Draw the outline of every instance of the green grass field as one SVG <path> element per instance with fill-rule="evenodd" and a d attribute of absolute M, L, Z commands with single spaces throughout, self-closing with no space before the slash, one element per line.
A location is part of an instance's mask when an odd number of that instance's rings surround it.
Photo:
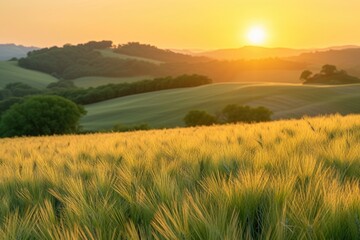
<path fill-rule="evenodd" d="M 82 120 L 81 124 L 87 130 L 93 130 L 108 129 L 118 123 L 129 125 L 134 124 L 146 123 L 153 127 L 171 127 L 184 125 L 182 120 L 188 111 L 193 110 L 205 110 L 212 114 L 220 110 L 228 104 L 244 104 L 254 106 L 266 106 L 274 112 L 273 119 L 301 118 L 304 115 L 312 116 L 321 114 L 340 113 L 344 114 L 353 113 L 360 113 L 360 85 L 334 86 L 307 86 L 291 84 L 279 84 L 259 83 L 255 84 L 235 83 L 225 83 L 223 84 L 214 84 L 192 88 L 169 90 L 142 94 L 119 98 L 89 105 L 86 106 L 87 114 Z"/>
<path fill-rule="evenodd" d="M 338 115 L 324 118 L 307 118 L 300 120 L 283 121 L 250 125 L 246 124 L 124 133 L 80 135 L 5 139 L 0 139 L 0 239 L 159 239 L 208 239 L 213 240 L 264 239 L 360 239 L 360 115 L 342 117 Z"/>
<path fill-rule="evenodd" d="M 94 76 L 90 76 L 92 77 L 84 77 L 78 78 L 73 80 L 76 86 L 79 87 L 86 88 L 91 87 L 95 87 L 103 85 L 111 84 L 128 83 L 140 81 L 142 80 L 153 79 L 153 77 L 151 76 L 146 76 L 126 77 L 104 77 L 98 76 L 100 77 Z"/>
<path fill-rule="evenodd" d="M 12 62 L 6 61 L 0 61 L 0 88 L 2 88 L 9 83 L 18 82 L 22 82 L 39 89 L 44 88 L 50 83 L 58 81 L 57 80 L 57 79 L 47 74 L 36 71 L 30 70 L 25 69 L 18 66 L 17 67 L 17 62 L 11 61 Z"/>
<path fill-rule="evenodd" d="M 115 53 L 110 49 L 107 49 L 103 50 L 96 50 L 101 53 L 103 57 L 107 57 L 123 59 L 131 59 L 135 60 L 144 61 L 150 62 L 155 64 L 159 64 L 163 63 L 163 62 L 156 60 L 148 58 L 137 57 L 135 56 L 131 56 L 123 54 Z"/>

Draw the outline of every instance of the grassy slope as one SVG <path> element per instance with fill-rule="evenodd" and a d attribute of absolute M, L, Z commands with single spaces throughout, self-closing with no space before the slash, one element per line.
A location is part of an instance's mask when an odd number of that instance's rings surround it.
<path fill-rule="evenodd" d="M 146 58 L 139 57 L 126 55 L 125 54 L 121 54 L 115 53 L 110 49 L 107 49 L 103 50 L 96 50 L 98 51 L 103 55 L 101 56 L 108 57 L 124 59 L 131 59 L 135 60 L 144 61 L 150 62 L 156 64 L 160 64 L 164 62 L 162 62 L 157 60 Z"/>
<path fill-rule="evenodd" d="M 245 125 L 235 125 L 129 133 L 7 139 L 0 139 L 0 217 L 0 239 L 230 239 L 357 239 L 360 234 L 359 222 L 360 210 L 360 116 L 334 117 Z"/>
<path fill-rule="evenodd" d="M 22 82 L 27 83 L 27 84 L 37 88 L 45 88 L 49 83 L 58 81 L 57 80 L 57 79 L 47 74 L 36 71 L 30 70 L 25 69 L 18 66 L 16 62 L 0 61 L 0 88 L 3 88 L 6 84 L 14 82 Z"/>
<path fill-rule="evenodd" d="M 129 124 L 142 123 L 147 123 L 151 126 L 156 127 L 171 127 L 183 124 L 182 120 L 188 111 L 198 109 L 214 113 L 228 104 L 245 104 L 255 106 L 264 106 L 269 108 L 274 112 L 273 119 L 290 118 L 298 118 L 304 115 L 313 115 L 333 113 L 339 112 L 343 114 L 350 113 L 360 113 L 360 85 L 334 86 L 309 86 L 286 84 L 276 84 L 262 83 L 254 84 L 232 83 L 225 84 L 215 84 L 193 88 L 169 90 L 124 97 L 85 106 L 88 113 L 82 120 L 82 125 L 87 129 L 99 129 L 110 128 L 117 123 Z"/>
<path fill-rule="evenodd" d="M 103 85 L 112 84 L 126 83 L 135 82 L 147 79 L 152 79 L 154 78 L 150 76 L 146 76 L 126 77 L 107 77 L 95 76 L 93 77 L 83 77 L 75 79 L 74 82 L 76 86 L 86 88 L 91 87 L 95 87 Z"/>

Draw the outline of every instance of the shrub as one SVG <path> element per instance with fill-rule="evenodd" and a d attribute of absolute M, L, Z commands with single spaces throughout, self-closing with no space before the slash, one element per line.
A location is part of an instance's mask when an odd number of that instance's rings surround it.
<path fill-rule="evenodd" d="M 5 112 L 2 116 L 0 124 L 0 135 L 5 137 L 20 136 L 33 136 L 72 133 L 77 132 L 79 128 L 79 123 L 80 117 L 86 113 L 83 107 L 77 105 L 73 102 L 64 98 L 56 96 L 45 96 L 39 95 L 27 98 L 23 102 L 14 104 L 10 109 Z"/>
<path fill-rule="evenodd" d="M 187 127 L 188 126 L 206 126 L 211 125 L 217 123 L 217 121 L 216 117 L 211 115 L 204 111 L 192 110 L 194 111 L 190 111 L 184 118 L 184 121 Z"/>

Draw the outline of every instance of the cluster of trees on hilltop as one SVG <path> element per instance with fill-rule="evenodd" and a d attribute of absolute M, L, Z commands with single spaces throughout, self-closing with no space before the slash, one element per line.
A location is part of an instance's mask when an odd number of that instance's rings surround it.
<path fill-rule="evenodd" d="M 156 71 L 156 65 L 146 61 L 140 61 L 132 59 L 124 59 L 104 57 L 95 49 L 104 49 L 112 47 L 112 41 L 105 41 L 97 42 L 93 41 L 85 44 L 71 45 L 65 45 L 62 47 L 56 47 L 46 48 L 29 52 L 27 58 L 21 58 L 18 62 L 21 67 L 29 69 L 36 70 L 50 74 L 60 79 L 74 79 L 79 77 L 90 76 L 126 77 L 128 76 L 151 75 Z"/>
<path fill-rule="evenodd" d="M 243 106 L 235 104 L 230 104 L 223 108 L 221 112 L 216 115 L 211 115 L 205 111 L 195 110 L 190 111 L 183 119 L 187 127 L 188 126 L 207 126 L 215 124 L 235 123 L 239 122 L 248 123 L 262 122 L 271 120 L 272 111 L 262 106 L 253 108 L 249 106 Z"/>
<path fill-rule="evenodd" d="M 200 62 L 209 61 L 210 59 L 206 57 L 196 57 L 189 55 L 178 53 L 168 50 L 160 49 L 154 46 L 147 44 L 143 44 L 136 42 L 129 42 L 129 43 L 121 45 L 114 49 L 114 53 L 119 53 L 127 55 L 140 57 L 152 59 L 165 62 Z"/>
<path fill-rule="evenodd" d="M 360 79 L 354 76 L 351 76 L 346 73 L 346 71 L 342 70 L 338 70 L 336 66 L 334 65 L 333 65 L 328 64 L 324 65 L 319 73 L 314 74 L 310 71 L 309 70 L 305 70 L 301 73 L 300 78 L 303 82 L 305 84 L 349 84 L 360 83 Z"/>

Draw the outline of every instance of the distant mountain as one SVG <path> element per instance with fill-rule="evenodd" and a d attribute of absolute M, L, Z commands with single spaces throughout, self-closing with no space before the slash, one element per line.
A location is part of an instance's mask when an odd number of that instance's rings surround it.
<path fill-rule="evenodd" d="M 8 60 L 15 57 L 16 58 L 18 58 L 25 57 L 28 52 L 31 51 L 38 49 L 39 48 L 33 47 L 26 47 L 21 45 L 9 44 L 0 44 L 0 60 Z"/>
<path fill-rule="evenodd" d="M 296 56 L 306 53 L 321 52 L 325 52 L 331 50 L 343 50 L 350 49 L 359 48 L 359 46 L 353 45 L 346 45 L 342 46 L 335 46 L 326 48 L 304 49 L 280 48 L 271 48 L 255 46 L 247 46 L 239 48 L 233 49 L 221 49 L 213 51 L 199 53 L 195 54 L 199 56 L 204 56 L 221 60 L 235 60 L 242 59 L 246 60 L 266 58 L 280 58 Z"/>

